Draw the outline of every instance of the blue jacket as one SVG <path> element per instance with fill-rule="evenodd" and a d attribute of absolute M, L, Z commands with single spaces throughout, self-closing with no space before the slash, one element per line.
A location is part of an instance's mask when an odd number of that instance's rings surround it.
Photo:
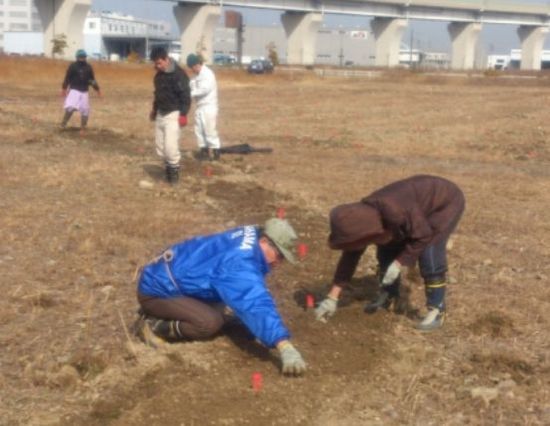
<path fill-rule="evenodd" d="M 143 268 L 137 288 L 141 294 L 162 298 L 169 298 L 181 296 L 188 296 L 206 302 L 223 302 L 231 308 L 237 316 L 264 345 L 272 348 L 279 341 L 290 337 L 289 332 L 283 323 L 271 295 L 267 289 L 264 278 L 270 270 L 259 244 L 259 229 L 254 226 L 244 226 L 221 233 L 207 236 L 201 236 L 176 244 L 166 251 L 159 259 Z"/>

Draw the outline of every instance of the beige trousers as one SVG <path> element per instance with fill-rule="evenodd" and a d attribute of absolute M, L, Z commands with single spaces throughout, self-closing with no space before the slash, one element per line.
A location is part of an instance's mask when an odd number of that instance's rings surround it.
<path fill-rule="evenodd" d="M 180 131 L 179 122 L 179 111 L 175 111 L 165 115 L 157 114 L 155 121 L 155 136 L 156 150 L 157 154 L 164 160 L 167 165 L 174 166 L 179 166 L 179 164 L 181 157 L 179 146 Z"/>

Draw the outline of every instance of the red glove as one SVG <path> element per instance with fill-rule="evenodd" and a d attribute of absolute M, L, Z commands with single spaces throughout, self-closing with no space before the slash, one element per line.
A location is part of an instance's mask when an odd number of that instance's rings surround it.
<path fill-rule="evenodd" d="M 179 118 L 179 126 L 181 127 L 185 127 L 187 124 L 188 123 L 186 115 L 180 115 Z"/>

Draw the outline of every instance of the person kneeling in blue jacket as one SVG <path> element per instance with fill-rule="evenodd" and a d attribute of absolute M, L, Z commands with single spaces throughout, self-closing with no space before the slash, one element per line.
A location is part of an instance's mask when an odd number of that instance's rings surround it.
<path fill-rule="evenodd" d="M 146 343 L 156 346 L 167 341 L 208 339 L 218 333 L 224 325 L 227 317 L 220 308 L 220 303 L 231 309 L 235 315 L 261 343 L 270 348 L 276 347 L 280 352 L 283 374 L 300 375 L 306 371 L 306 365 L 301 355 L 290 341 L 290 334 L 282 320 L 271 295 L 266 287 L 265 276 L 285 259 L 295 264 L 293 251 L 297 237 L 295 231 L 286 220 L 271 217 L 263 227 L 253 226 L 243 226 L 220 233 L 206 236 L 199 236 L 173 245 L 152 262 L 143 267 L 138 283 L 138 299 L 143 313 L 137 332 Z"/>

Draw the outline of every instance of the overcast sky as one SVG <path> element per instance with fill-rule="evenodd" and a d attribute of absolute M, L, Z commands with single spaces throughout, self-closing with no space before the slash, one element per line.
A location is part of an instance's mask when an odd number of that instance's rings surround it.
<path fill-rule="evenodd" d="M 175 34 L 176 26 L 171 9 L 176 2 L 160 0 L 92 0 L 92 8 L 97 11 L 105 10 L 128 13 L 140 18 L 162 19 L 170 22 Z M 446 22 L 412 21 L 403 37 L 403 41 L 408 44 L 412 37 L 414 46 L 425 50 L 450 52 L 450 40 L 448 35 Z M 520 48 L 520 43 L 517 34 L 517 27 L 509 25 L 485 25 L 481 33 L 481 44 L 486 53 L 509 53 L 510 49 Z M 245 25 L 280 25 L 280 12 L 249 9 L 242 9 Z M 339 27 L 365 29 L 369 28 L 370 19 L 366 17 L 356 17 L 337 15 L 325 15 L 324 25 L 328 27 Z M 544 0 L 515 0 L 514 3 L 549 4 Z M 547 38 L 545 47 L 550 50 L 550 37 Z"/>

